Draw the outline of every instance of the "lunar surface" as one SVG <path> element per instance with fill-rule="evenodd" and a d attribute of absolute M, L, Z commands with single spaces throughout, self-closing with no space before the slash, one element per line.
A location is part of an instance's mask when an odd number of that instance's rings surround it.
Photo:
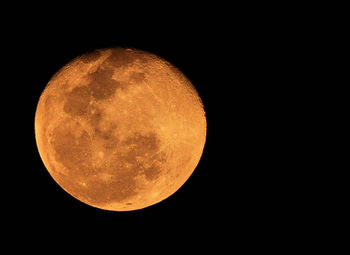
<path fill-rule="evenodd" d="M 77 199 L 91 206 L 111 211 L 127 211 L 141 209 L 162 201 L 178 190 L 190 176 L 196 167 L 202 155 L 206 137 L 206 118 L 201 100 L 193 85 L 181 72 L 168 62 L 150 53 L 134 49 L 113 48 L 98 50 L 78 57 L 70 62 L 54 75 L 43 92 L 38 103 L 35 118 L 35 135 L 38 149 L 45 166 L 55 181 L 67 192 Z"/>

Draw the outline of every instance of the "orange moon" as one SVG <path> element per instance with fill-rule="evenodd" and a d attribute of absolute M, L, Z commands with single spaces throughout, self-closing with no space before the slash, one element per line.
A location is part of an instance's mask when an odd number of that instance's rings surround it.
<path fill-rule="evenodd" d="M 193 172 L 201 158 L 206 138 L 206 119 L 203 104 L 193 85 L 180 71 L 167 61 L 153 54 L 140 50 L 121 48 L 111 48 L 109 49 L 100 49 L 78 57 L 59 70 L 51 79 L 40 97 L 35 114 L 35 134 L 37 145 L 42 161 L 52 177 L 64 190 L 77 199 L 91 206 L 111 211 L 129 211 L 144 208 L 160 202 L 174 193 L 183 185 Z"/>

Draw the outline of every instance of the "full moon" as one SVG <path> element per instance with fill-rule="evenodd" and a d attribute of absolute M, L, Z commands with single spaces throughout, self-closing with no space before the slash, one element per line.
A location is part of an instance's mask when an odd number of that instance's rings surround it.
<path fill-rule="evenodd" d="M 41 159 L 52 177 L 64 190 L 77 199 L 93 207 L 114 211 L 130 211 L 144 208 L 160 202 L 175 193 L 188 179 L 198 164 L 205 144 L 207 124 L 203 104 L 196 90 L 189 80 L 175 67 L 165 60 L 153 54 L 143 51 L 125 48 L 109 48 L 96 50 L 73 59 L 53 76 L 40 96 L 35 115 L 35 137 Z"/>

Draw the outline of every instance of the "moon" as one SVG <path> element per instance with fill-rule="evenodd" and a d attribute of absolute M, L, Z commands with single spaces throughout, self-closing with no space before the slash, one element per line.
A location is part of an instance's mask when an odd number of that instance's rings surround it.
<path fill-rule="evenodd" d="M 63 67 L 53 76 L 40 96 L 35 115 L 35 136 L 38 150 L 43 163 L 54 180 L 67 192 L 80 201 L 97 208 L 114 211 L 128 211 L 141 209 L 155 204 L 174 194 L 187 180 L 198 165 L 205 144 L 207 124 L 203 104 L 194 86 L 177 68 L 165 60 L 153 54 L 140 50 L 125 48 L 109 48 L 95 50 L 74 59 Z"/>

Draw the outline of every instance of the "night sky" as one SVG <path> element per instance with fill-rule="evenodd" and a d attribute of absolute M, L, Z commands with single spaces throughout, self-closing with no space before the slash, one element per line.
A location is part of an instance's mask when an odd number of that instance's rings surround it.
<path fill-rule="evenodd" d="M 283 81 L 270 73 L 278 73 L 278 60 L 271 60 L 276 41 L 271 39 L 279 29 L 270 29 L 247 11 L 245 16 L 236 9 L 231 12 L 218 7 L 195 12 L 187 11 L 169 12 L 174 6 L 170 5 L 158 17 L 151 14 L 138 17 L 138 13 L 120 10 L 113 15 L 96 10 L 100 15 L 89 15 L 79 9 L 53 14 L 47 11 L 39 11 L 24 15 L 26 9 L 17 14 L 19 21 L 6 27 L 3 41 L 7 64 L 5 75 L 9 77 L 2 86 L 10 90 L 2 95 L 6 117 L 4 139 L 8 144 L 5 157 L 10 163 L 2 170 L 10 173 L 10 177 L 1 179 L 5 184 L 3 209 L 6 214 L 4 221 L 10 220 L 14 225 L 12 231 L 29 235 L 37 228 L 42 234 L 65 230 L 68 240 L 83 235 L 112 232 L 117 243 L 120 238 L 140 236 L 148 240 L 153 236 L 165 239 L 169 235 L 179 231 L 178 237 L 182 244 L 199 235 L 205 243 L 218 235 L 224 240 L 241 240 L 255 232 L 261 235 L 280 219 L 284 222 L 283 214 L 288 208 L 282 204 L 286 198 L 279 192 L 288 181 L 281 173 L 287 164 L 280 161 L 283 156 L 280 143 L 276 143 L 276 135 L 285 124 L 278 122 L 282 112 L 270 113 L 280 106 L 273 103 L 276 91 L 271 84 Z M 130 212 L 114 212 L 97 209 L 80 202 L 64 191 L 51 177 L 42 162 L 36 147 L 34 132 L 34 119 L 36 106 L 41 93 L 50 79 L 58 70 L 75 57 L 98 48 L 116 47 L 117 46 L 135 48 L 153 53 L 172 63 L 184 73 L 196 88 L 204 104 L 207 120 L 207 138 L 202 157 L 195 171 L 186 183 L 172 196 L 160 203 L 144 209 Z M 174 235 L 172 246 L 178 246 Z M 151 245 L 158 241 L 155 237 Z"/>

